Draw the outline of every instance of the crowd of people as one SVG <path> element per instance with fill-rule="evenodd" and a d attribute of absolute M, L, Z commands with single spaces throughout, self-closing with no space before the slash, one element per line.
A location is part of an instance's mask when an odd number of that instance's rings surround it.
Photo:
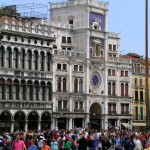
<path fill-rule="evenodd" d="M 100 130 L 102 131 L 95 130 L 91 130 L 83 128 L 79 128 L 75 127 L 74 129 L 70 130 L 58 130 L 54 129 L 54 130 L 34 131 L 17 131 L 13 133 L 3 133 L 0 137 L 0 149 L 3 150 L 89 150 L 142 150 L 148 150 L 150 146 L 150 132 L 146 133 L 142 132 L 143 133 L 138 133 L 133 130 L 121 130 L 121 132 L 118 128 L 109 130 Z"/>

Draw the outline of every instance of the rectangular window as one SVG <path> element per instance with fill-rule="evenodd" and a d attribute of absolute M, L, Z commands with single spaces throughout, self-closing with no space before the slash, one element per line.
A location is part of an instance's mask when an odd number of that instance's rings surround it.
<path fill-rule="evenodd" d="M 142 86 L 142 79 L 140 79 L 140 86 Z"/>
<path fill-rule="evenodd" d="M 110 77 L 111 73 L 111 69 L 108 69 L 108 74 Z"/>
<path fill-rule="evenodd" d="M 128 77 L 128 71 L 125 71 L 125 76 Z"/>
<path fill-rule="evenodd" d="M 57 64 L 57 69 L 60 70 L 61 70 L 61 64 Z"/>
<path fill-rule="evenodd" d="M 140 91 L 140 102 L 143 102 L 143 91 Z"/>
<path fill-rule="evenodd" d="M 140 107 L 140 120 L 143 120 L 143 107 Z"/>
<path fill-rule="evenodd" d="M 69 19 L 69 24 L 72 24 L 73 26 L 73 19 L 71 19 L 70 21 Z"/>
<path fill-rule="evenodd" d="M 112 75 L 115 76 L 115 70 L 112 70 Z"/>
<path fill-rule="evenodd" d="M 135 85 L 137 85 L 137 78 L 135 78 Z"/>
<path fill-rule="evenodd" d="M 135 101 L 138 101 L 138 91 L 135 91 Z"/>
<path fill-rule="evenodd" d="M 78 65 L 74 65 L 74 71 L 78 71 Z"/>
<path fill-rule="evenodd" d="M 139 107 L 135 106 L 135 119 L 138 120 L 138 108 Z"/>
<path fill-rule="evenodd" d="M 82 110 L 83 108 L 83 102 L 80 102 L 79 105 L 79 109 Z"/>
<path fill-rule="evenodd" d="M 79 66 L 79 71 L 82 72 L 83 72 L 83 66 Z"/>
<path fill-rule="evenodd" d="M 67 70 L 67 64 L 63 64 L 63 70 Z"/>
<path fill-rule="evenodd" d="M 111 52 L 112 48 L 112 44 L 109 44 L 109 49 Z"/>
<path fill-rule="evenodd" d="M 67 101 L 63 101 L 63 109 L 67 109 Z"/>
<path fill-rule="evenodd" d="M 116 51 L 116 45 L 113 45 L 113 51 Z"/>
<path fill-rule="evenodd" d="M 124 71 L 121 71 L 121 76 L 124 76 Z"/>
<path fill-rule="evenodd" d="M 67 37 L 67 43 L 71 43 L 71 37 Z"/>
<path fill-rule="evenodd" d="M 140 64 L 136 65 L 139 66 L 137 68 L 137 72 L 140 73 Z"/>
<path fill-rule="evenodd" d="M 71 50 L 71 48 L 67 48 L 67 50 Z"/>
<path fill-rule="evenodd" d="M 78 107 L 78 102 L 75 102 L 75 108 L 77 111 Z"/>
<path fill-rule="evenodd" d="M 62 36 L 62 43 L 66 43 L 66 37 L 64 36 Z"/>
<path fill-rule="evenodd" d="M 66 47 L 62 47 L 62 50 L 66 50 Z"/>
<path fill-rule="evenodd" d="M 58 101 L 58 110 L 61 110 L 62 108 L 62 101 Z"/>

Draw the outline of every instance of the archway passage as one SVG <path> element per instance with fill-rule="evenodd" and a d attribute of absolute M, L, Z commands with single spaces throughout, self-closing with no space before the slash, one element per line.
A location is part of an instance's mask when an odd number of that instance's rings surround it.
<path fill-rule="evenodd" d="M 15 121 L 14 125 L 14 129 L 15 131 L 18 130 L 24 130 L 25 128 L 25 117 L 24 113 L 20 111 L 21 112 L 17 112 L 14 117 L 14 121 Z"/>
<path fill-rule="evenodd" d="M 10 131 L 11 121 L 11 116 L 9 112 L 5 111 L 1 113 L 0 118 L 0 132 L 5 132 Z"/>
<path fill-rule="evenodd" d="M 58 118 L 58 129 L 66 129 L 67 121 L 67 119 L 65 118 Z"/>
<path fill-rule="evenodd" d="M 82 125 L 83 119 L 81 118 L 75 118 L 74 121 L 74 126 L 78 127 L 82 127 Z"/>
<path fill-rule="evenodd" d="M 37 113 L 35 112 L 31 112 L 28 116 L 28 130 L 37 130 L 38 128 L 38 124 L 39 118 Z"/>
<path fill-rule="evenodd" d="M 99 103 L 93 103 L 90 108 L 90 118 L 89 127 L 92 129 L 99 129 L 97 130 L 101 129 L 101 117 L 102 109 Z"/>
<path fill-rule="evenodd" d="M 50 129 L 51 122 L 51 118 L 49 112 L 44 112 L 41 117 L 41 129 L 44 130 Z"/>

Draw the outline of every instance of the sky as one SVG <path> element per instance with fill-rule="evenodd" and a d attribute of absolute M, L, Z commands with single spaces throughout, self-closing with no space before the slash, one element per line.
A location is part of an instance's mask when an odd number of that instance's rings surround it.
<path fill-rule="evenodd" d="M 120 54 L 126 54 L 130 52 L 132 53 L 136 53 L 142 56 L 145 56 L 145 6 L 146 0 L 98 0 L 96 1 L 109 2 L 109 8 L 108 15 L 107 28 L 108 32 L 112 32 L 119 33 L 121 39 L 120 40 Z M 34 5 L 39 4 L 38 6 L 40 6 L 43 8 L 35 8 L 35 10 L 33 11 L 42 12 L 48 14 L 48 6 L 49 2 L 64 1 L 62 0 L 0 0 L 0 6 L 4 5 L 19 4 L 29 4 L 34 3 Z M 21 7 L 19 8 L 23 10 L 21 11 L 27 11 L 22 9 L 25 7 Z M 150 56 L 150 51 L 149 53 L 149 58 Z M 150 8 L 149 11 L 150 13 Z"/>

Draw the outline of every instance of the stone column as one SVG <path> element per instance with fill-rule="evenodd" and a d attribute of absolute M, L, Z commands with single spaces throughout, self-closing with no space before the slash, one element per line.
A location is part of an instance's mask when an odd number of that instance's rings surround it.
<path fill-rule="evenodd" d="M 3 59 L 3 67 L 6 67 L 6 50 L 4 50 Z"/>
<path fill-rule="evenodd" d="M 38 131 L 42 130 L 41 129 L 41 120 L 39 120 L 38 123 Z"/>
<path fill-rule="evenodd" d="M 76 118 L 73 118 L 72 121 L 72 127 L 73 129 L 75 125 L 74 124 L 74 119 Z"/>
<path fill-rule="evenodd" d="M 72 120 L 74 119 L 70 118 L 68 119 L 69 121 L 69 127 L 68 128 L 69 130 L 72 129 Z"/>
<path fill-rule="evenodd" d="M 26 120 L 25 123 L 25 131 L 29 130 L 28 129 L 28 120 Z"/>
<path fill-rule="evenodd" d="M 105 117 L 104 120 L 104 129 L 107 130 L 108 128 L 108 118 Z"/>
<path fill-rule="evenodd" d="M 130 119 L 130 124 L 129 122 L 130 126 L 130 130 L 132 130 L 132 119 Z"/>
<path fill-rule="evenodd" d="M 117 119 L 117 127 L 120 127 L 120 119 Z"/>
<path fill-rule="evenodd" d="M 89 119 L 89 115 L 87 113 L 85 120 L 85 128 L 88 127 Z"/>
<path fill-rule="evenodd" d="M 104 119 L 101 119 L 101 129 L 104 129 Z"/>
<path fill-rule="evenodd" d="M 11 123 L 11 133 L 14 132 L 14 120 L 12 120 Z"/>

